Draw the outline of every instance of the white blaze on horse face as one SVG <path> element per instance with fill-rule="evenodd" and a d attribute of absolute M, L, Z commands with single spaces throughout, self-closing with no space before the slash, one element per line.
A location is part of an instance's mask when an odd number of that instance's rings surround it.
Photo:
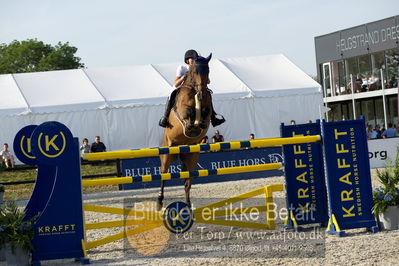
<path fill-rule="evenodd" d="M 201 116 L 201 107 L 202 93 L 201 91 L 197 91 L 197 93 L 195 95 L 195 118 L 194 125 L 197 126 L 200 124 Z"/>

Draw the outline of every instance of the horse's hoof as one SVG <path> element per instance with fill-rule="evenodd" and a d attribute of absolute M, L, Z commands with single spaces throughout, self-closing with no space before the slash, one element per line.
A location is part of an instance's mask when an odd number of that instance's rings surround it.
<path fill-rule="evenodd" d="M 189 209 L 192 210 L 192 206 L 191 201 L 187 201 L 186 203 Z"/>

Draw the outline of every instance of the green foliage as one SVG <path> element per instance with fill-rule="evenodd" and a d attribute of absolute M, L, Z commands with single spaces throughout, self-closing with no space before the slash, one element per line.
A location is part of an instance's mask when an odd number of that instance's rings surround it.
<path fill-rule="evenodd" d="M 388 161 L 385 169 L 381 171 L 377 170 L 377 176 L 383 187 L 379 187 L 374 190 L 373 195 L 374 204 L 373 209 L 373 214 L 377 215 L 384 212 L 390 206 L 399 206 L 399 190 L 398 186 L 399 182 L 399 147 L 397 150 L 397 157 L 393 163 Z"/>
<path fill-rule="evenodd" d="M 56 46 L 49 45 L 35 39 L 29 39 L 21 42 L 16 40 L 8 44 L 0 43 L 0 74 L 19 73 L 43 71 L 56 70 L 75 69 L 84 67 L 84 64 L 80 62 L 81 58 L 74 56 L 78 49 L 76 47 L 70 46 L 68 42 L 64 43 L 59 42 Z"/>
<path fill-rule="evenodd" d="M 7 201 L 5 204 L 0 206 L 0 244 L 9 243 L 11 246 L 13 253 L 18 245 L 26 251 L 31 251 L 33 247 L 32 242 L 34 235 L 33 227 L 32 222 L 36 217 L 24 222 L 25 211 L 21 210 L 16 206 L 15 201 Z"/>

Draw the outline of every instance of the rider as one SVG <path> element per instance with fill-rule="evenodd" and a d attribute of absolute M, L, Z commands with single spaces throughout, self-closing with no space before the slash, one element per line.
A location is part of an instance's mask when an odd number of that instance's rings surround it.
<path fill-rule="evenodd" d="M 168 118 L 172 108 L 174 105 L 177 92 L 182 85 L 185 79 L 189 69 L 189 66 L 194 64 L 194 60 L 200 55 L 194 50 L 189 50 L 185 52 L 184 60 L 185 64 L 181 65 L 177 68 L 175 81 L 174 82 L 174 89 L 167 101 L 166 106 L 165 112 L 158 124 L 162 127 L 166 127 L 168 124 Z M 211 121 L 213 128 L 225 122 L 224 116 L 220 116 L 223 117 L 220 119 L 216 117 L 216 112 L 215 112 L 212 103 L 211 117 Z"/>

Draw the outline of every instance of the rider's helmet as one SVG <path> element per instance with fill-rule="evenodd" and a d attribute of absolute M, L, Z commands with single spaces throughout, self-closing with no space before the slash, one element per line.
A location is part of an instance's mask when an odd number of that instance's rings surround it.
<path fill-rule="evenodd" d="M 191 49 L 192 50 L 189 50 L 185 52 L 184 61 L 187 65 L 188 63 L 188 59 L 190 58 L 194 59 L 198 57 L 199 56 L 197 52 L 196 51 Z"/>

